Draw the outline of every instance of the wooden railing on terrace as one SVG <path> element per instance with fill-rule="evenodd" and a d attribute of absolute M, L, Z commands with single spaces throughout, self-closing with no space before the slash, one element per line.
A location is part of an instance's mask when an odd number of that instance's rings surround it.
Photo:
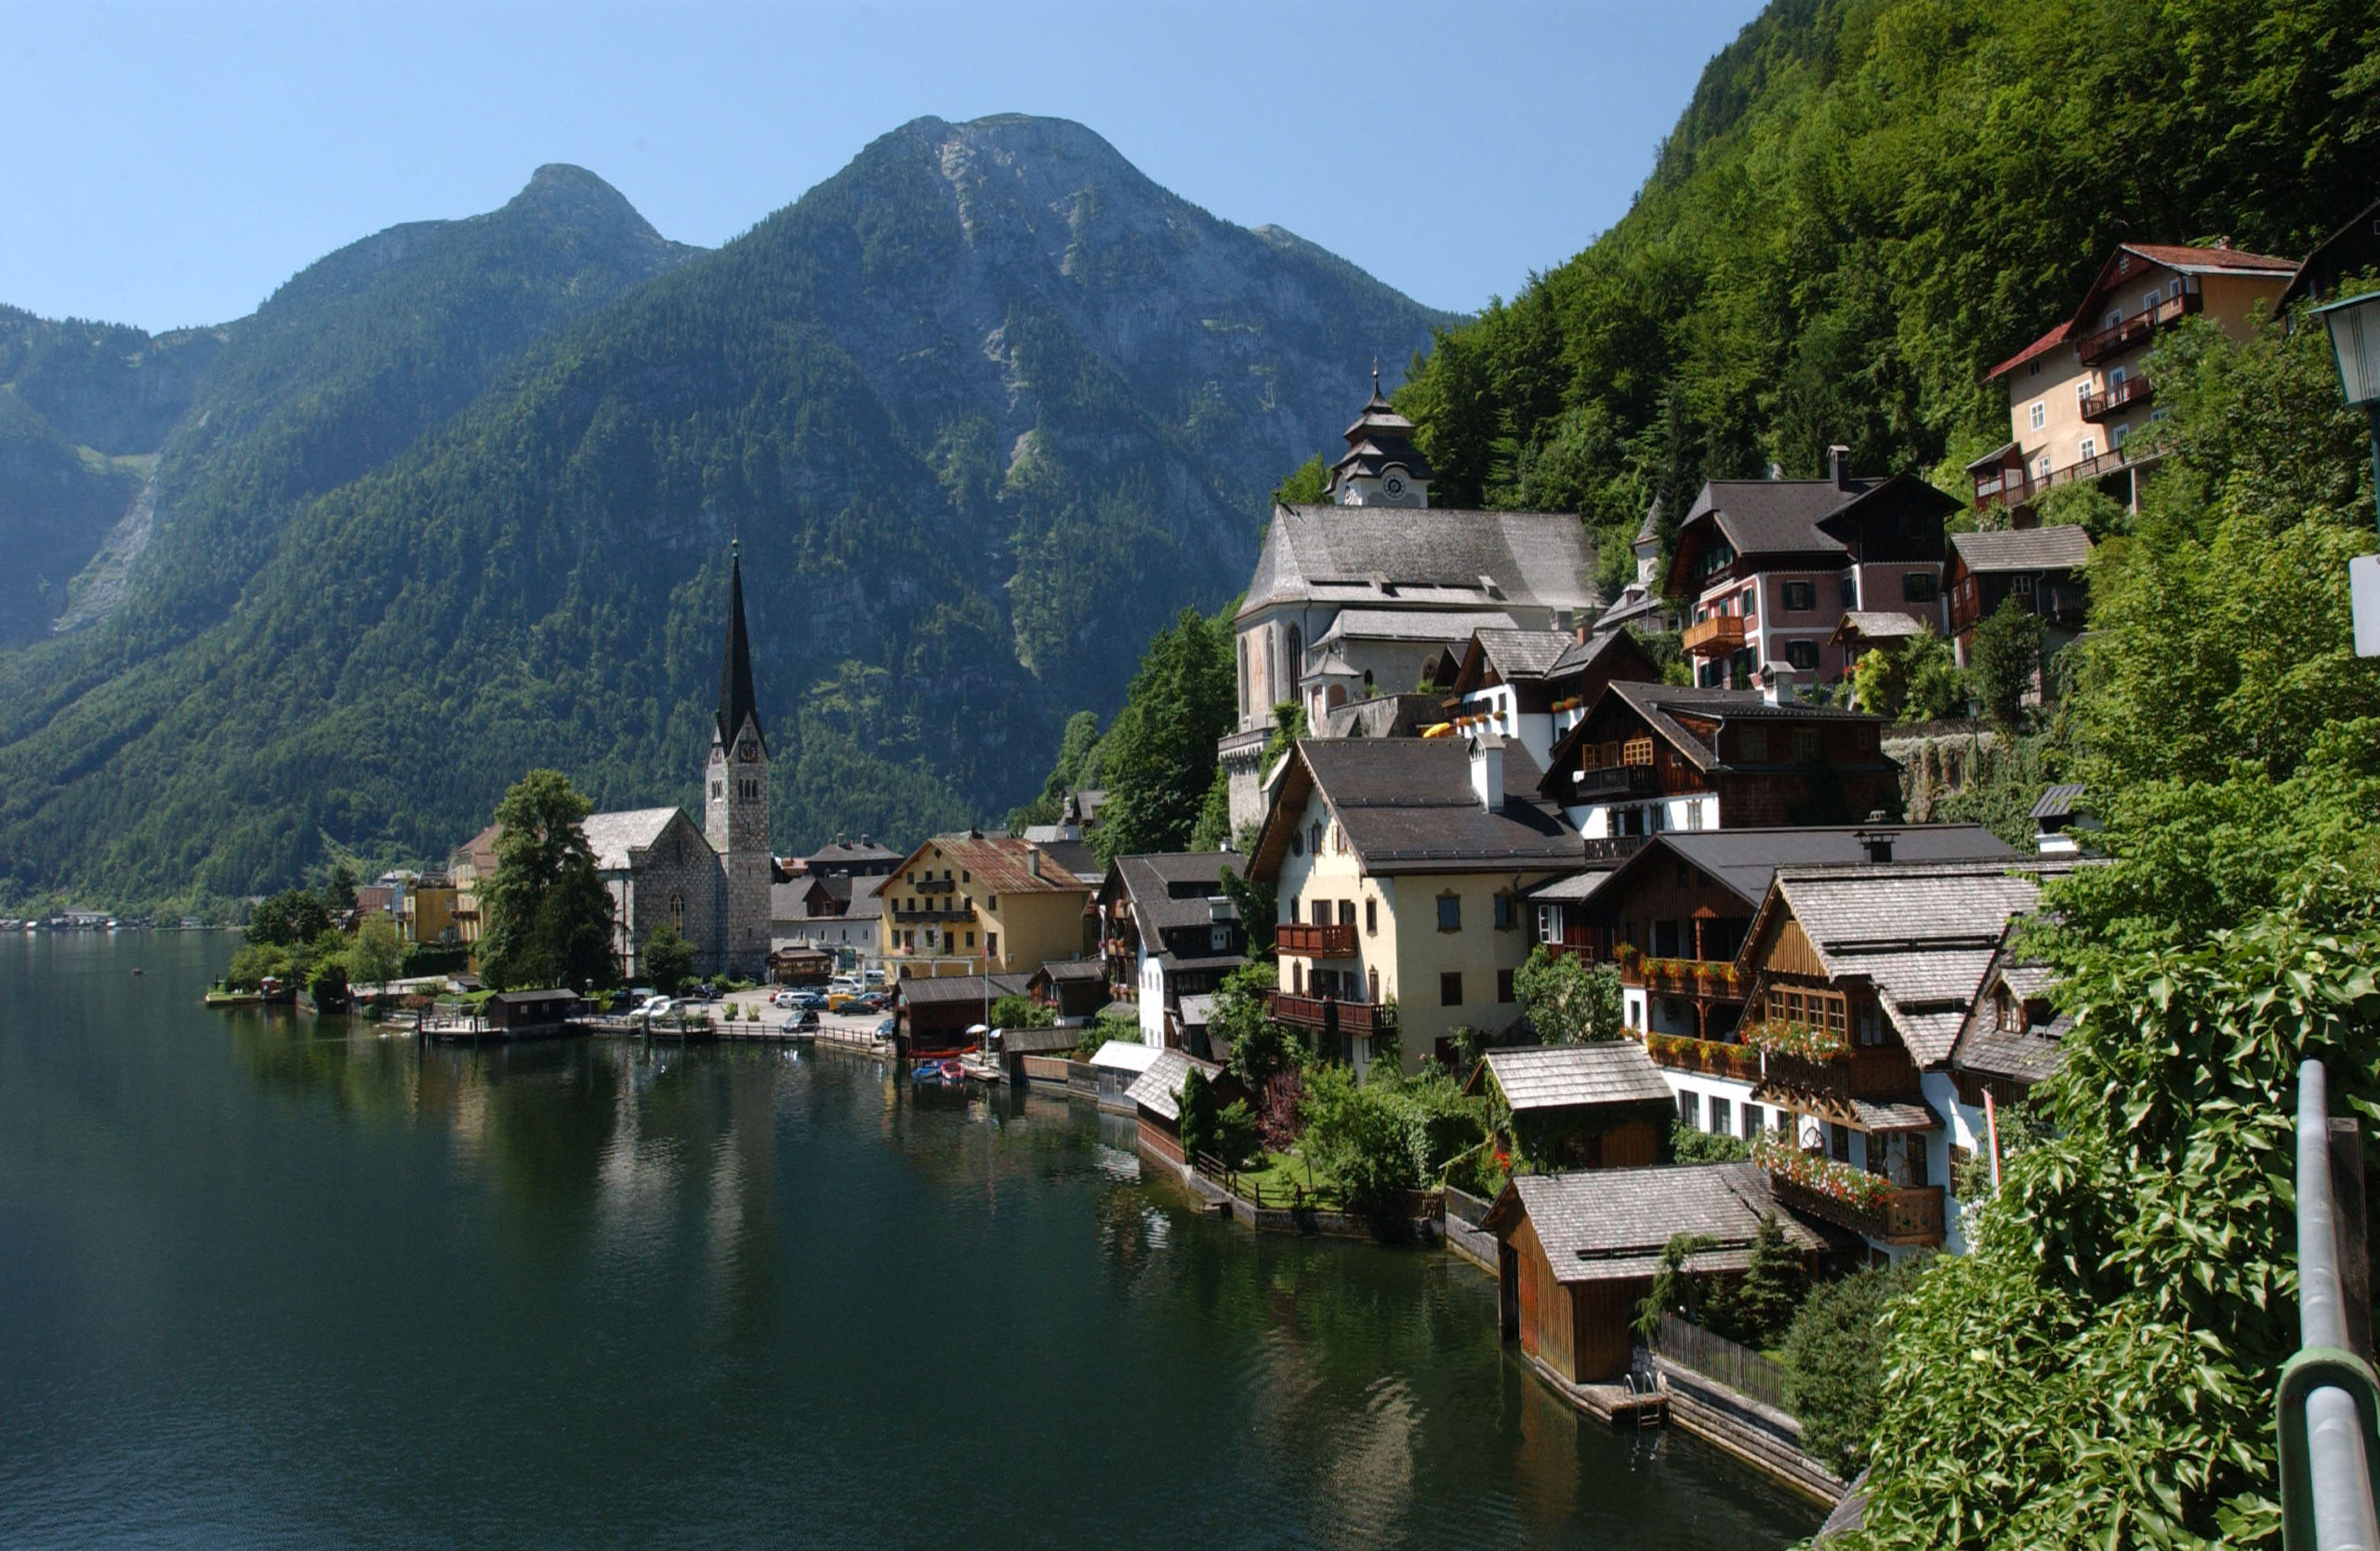
<path fill-rule="evenodd" d="M 1276 926 L 1275 946 L 1278 954 L 1314 959 L 1352 957 L 1355 952 L 1355 934 L 1353 924 L 1329 924 L 1306 922 L 1289 922 Z"/>
<path fill-rule="evenodd" d="M 1823 1061 L 1782 1054 L 1769 1056 L 1766 1074 L 1770 1083 L 1855 1099 L 1901 1098 L 1918 1094 L 1921 1086 L 1916 1067 L 1903 1046 L 1895 1044 L 1879 1046 L 1854 1046 L 1842 1056 Z"/>
<path fill-rule="evenodd" d="M 1685 655 L 1691 656 L 1726 656 L 1742 648 L 1747 639 L 1747 620 L 1742 616 L 1731 615 L 1717 615 L 1704 620 L 1689 624 L 1683 634 L 1682 646 Z"/>
<path fill-rule="evenodd" d="M 1656 1065 L 1680 1070 L 1696 1071 L 1758 1082 L 1763 1075 L 1762 1053 L 1749 1046 L 1648 1031 L 1644 1037 L 1647 1054 Z"/>
<path fill-rule="evenodd" d="M 1851 1203 L 1792 1180 L 1771 1174 L 1772 1190 L 1778 1202 L 1892 1245 L 1939 1245 L 1945 1239 L 1945 1192 L 1943 1186 L 1893 1186 L 1882 1206 L 1871 1209 Z"/>
<path fill-rule="evenodd" d="M 1277 1021 L 1298 1027 L 1332 1029 L 1342 1033 L 1368 1037 L 1386 1030 L 1394 1022 L 1387 1007 L 1365 1001 L 1310 997 L 1275 991 L 1270 997 L 1271 1015 Z"/>

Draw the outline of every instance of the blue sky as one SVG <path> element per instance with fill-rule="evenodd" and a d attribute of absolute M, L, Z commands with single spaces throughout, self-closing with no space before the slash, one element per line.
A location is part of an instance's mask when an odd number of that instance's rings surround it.
<path fill-rule="evenodd" d="M 1070 117 L 1094 127 L 1154 179 L 1228 220 L 1286 225 L 1431 305 L 1470 310 L 1577 251 L 1624 211 L 1705 61 L 1758 11 L 1756 0 L 1669 0 L 1664 4 L 1308 4 L 903 5 L 306 4 L 119 5 L 17 6 L 0 46 L 10 142 L 0 202 L 0 303 L 161 328 L 238 317 L 306 262 L 385 225 L 494 208 L 546 161 L 575 162 L 613 182 L 666 236 L 716 246 L 833 173 L 870 139 L 911 118 L 1018 111 Z"/>

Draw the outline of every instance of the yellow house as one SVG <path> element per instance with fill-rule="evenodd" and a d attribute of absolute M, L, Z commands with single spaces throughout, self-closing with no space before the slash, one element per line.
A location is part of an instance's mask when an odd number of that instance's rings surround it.
<path fill-rule="evenodd" d="M 1579 870 L 1587 846 L 1555 810 L 1537 798 L 1538 772 L 1526 750 L 1486 732 L 1472 739 L 1301 739 L 1275 777 L 1265 822 L 1250 859 L 1250 877 L 1276 888 L 1279 986 L 1274 1015 L 1362 1069 L 1386 1037 L 1393 1037 L 1408 1071 L 1447 1049 L 1459 1027 L 1501 1033 L 1522 1015 L 1513 981 L 1532 946 L 1520 896 L 1538 883 Z"/>
<path fill-rule="evenodd" d="M 457 940 L 465 944 L 476 943 L 482 933 L 483 922 L 479 895 L 483 883 L 492 879 L 496 866 L 496 844 L 499 827 L 492 823 L 455 851 L 450 860 L 449 876 L 456 891 L 452 908 Z"/>
<path fill-rule="evenodd" d="M 416 943 L 462 942 L 456 912 L 458 892 L 452 880 L 434 876 L 416 879 L 406 886 L 403 897 L 401 930 L 405 940 Z"/>
<path fill-rule="evenodd" d="M 1096 882 L 1080 878 L 1038 845 L 1023 840 L 972 832 L 929 839 L 902 860 L 881 886 L 883 959 L 894 979 L 986 973 L 1027 975 L 1047 961 L 1078 959 L 1091 949 L 1094 922 L 1086 909 Z"/>
<path fill-rule="evenodd" d="M 2011 441 L 1970 465 L 1977 511 L 2003 506 L 2020 517 L 2042 491 L 2072 481 L 2127 475 L 2127 485 L 2152 453 L 2142 455 L 2133 444 L 2151 425 L 2166 417 L 2143 362 L 2160 336 L 2186 318 L 2202 314 L 2232 338 L 2241 338 L 2277 306 L 2299 267 L 2294 260 L 2229 248 L 2122 243 L 2109 257 L 2070 316 L 1987 374 L 2009 391 Z"/>

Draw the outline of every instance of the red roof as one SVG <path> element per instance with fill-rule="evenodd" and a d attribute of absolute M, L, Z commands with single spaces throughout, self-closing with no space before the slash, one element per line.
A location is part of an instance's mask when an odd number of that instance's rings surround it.
<path fill-rule="evenodd" d="M 2299 266 L 2296 260 L 2223 247 L 2200 247 L 2184 245 L 2126 243 L 2120 245 L 2121 249 L 2166 267 L 2181 270 L 2243 271 L 2294 274 Z"/>
<path fill-rule="evenodd" d="M 1987 373 L 1986 379 L 1991 380 L 2061 343 L 2069 337 L 2072 325 L 2069 320 L 2060 323 L 2018 352 L 1993 367 Z"/>

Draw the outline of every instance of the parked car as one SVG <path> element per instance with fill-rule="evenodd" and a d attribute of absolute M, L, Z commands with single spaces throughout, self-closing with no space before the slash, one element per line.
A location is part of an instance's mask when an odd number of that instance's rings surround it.
<path fill-rule="evenodd" d="M 828 1003 L 826 994 L 813 990 L 801 990 L 794 993 L 789 1007 L 798 1010 L 824 1010 Z"/>
<path fill-rule="evenodd" d="M 771 1005 L 780 1009 L 789 1009 L 795 1007 L 797 993 L 789 989 L 777 991 L 771 998 Z"/>
<path fill-rule="evenodd" d="M 883 1013 L 891 1007 L 891 997 L 881 992 L 869 992 L 858 998 L 853 1005 L 855 1009 L 868 1013 Z"/>
<path fill-rule="evenodd" d="M 665 1015 L 677 1004 L 671 998 L 654 997 L 649 999 L 637 1009 L 641 1018 L 649 1023 L 653 1019 Z"/>
<path fill-rule="evenodd" d="M 851 1011 L 851 1004 L 859 1000 L 857 992 L 842 989 L 833 989 L 828 992 L 826 999 L 826 1005 L 829 1011 Z"/>
<path fill-rule="evenodd" d="M 781 1027 L 781 1031 L 788 1033 L 803 1030 L 816 1030 L 820 1025 L 819 1014 L 813 1010 L 800 1010 L 794 1013 L 786 1019 Z"/>
<path fill-rule="evenodd" d="M 897 1020 L 892 1017 L 886 1017 L 878 1024 L 873 1031 L 876 1038 L 890 1040 L 895 1036 Z"/>

